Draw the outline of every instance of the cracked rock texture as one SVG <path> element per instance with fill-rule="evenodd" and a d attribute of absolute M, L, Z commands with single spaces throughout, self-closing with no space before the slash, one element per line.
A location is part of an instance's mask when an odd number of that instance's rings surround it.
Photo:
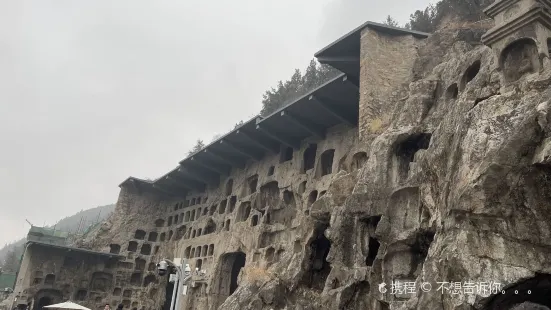
<path fill-rule="evenodd" d="M 312 205 L 309 218 L 303 221 L 314 230 L 323 229 L 331 244 L 327 260 L 330 264 L 330 272 L 318 291 L 309 288 L 296 277 L 288 276 L 290 270 L 306 273 L 305 260 L 284 258 L 270 269 L 277 277 L 251 289 L 238 289 L 219 309 L 517 309 L 546 309 L 551 295 L 551 157 L 550 72 L 548 66 L 540 73 L 526 75 L 513 84 L 505 85 L 496 67 L 494 55 L 489 47 L 461 40 L 481 35 L 467 29 L 443 29 L 425 40 L 419 48 L 419 59 L 424 60 L 436 48 L 441 57 L 416 64 L 407 98 L 394 106 L 390 124 L 379 134 L 367 140 L 368 159 L 358 172 L 335 174 L 326 194 Z M 452 293 L 435 291 L 439 282 L 487 283 L 492 281 L 503 285 L 499 292 Z M 390 283 L 398 280 L 432 284 L 433 291 L 402 295 L 390 293 Z M 386 283 L 388 290 L 384 294 L 379 291 L 379 283 Z"/>
<path fill-rule="evenodd" d="M 167 278 L 158 276 L 154 264 L 163 258 L 185 258 L 192 268 L 205 271 L 205 275 L 194 275 L 187 294 L 180 299 L 180 309 L 265 310 L 277 309 L 466 310 L 550 309 L 551 305 L 551 93 L 551 61 L 528 41 L 517 41 L 499 67 L 493 49 L 478 42 L 486 28 L 445 27 L 423 40 L 409 36 L 385 36 L 373 29 L 362 32 L 362 63 L 359 87 L 359 127 L 340 125 L 331 128 L 323 139 L 306 138 L 298 148 L 251 161 L 222 179 L 219 185 L 178 198 L 143 189 L 153 183 L 142 182 L 143 187 L 123 184 L 114 215 L 77 246 L 122 255 L 123 259 L 109 269 L 117 294 L 107 291 L 98 296 L 97 307 L 106 302 L 149 310 L 161 308 L 170 294 Z M 395 291 L 397 284 L 414 286 L 412 291 Z M 383 85 L 374 91 L 371 85 Z"/>

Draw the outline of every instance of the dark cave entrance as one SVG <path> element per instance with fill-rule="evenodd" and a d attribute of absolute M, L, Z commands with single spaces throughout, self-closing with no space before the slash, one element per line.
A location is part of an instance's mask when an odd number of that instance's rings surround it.
<path fill-rule="evenodd" d="M 170 277 L 171 276 L 167 275 L 167 281 L 166 288 L 165 299 L 164 304 L 162 309 L 165 310 L 171 310 L 170 307 L 172 299 L 174 288 L 175 285 L 169 281 Z"/>
<path fill-rule="evenodd" d="M 375 236 L 376 230 L 381 218 L 380 214 L 376 216 L 372 216 L 364 219 L 360 219 L 360 222 L 364 231 L 365 237 L 365 248 L 363 249 L 366 256 L 366 261 L 365 259 L 366 266 L 372 266 L 377 257 L 379 250 L 380 246 L 380 242 L 378 240 Z"/>
<path fill-rule="evenodd" d="M 325 237 L 324 232 L 327 226 L 322 226 L 316 230 L 316 236 L 310 244 L 310 248 L 311 252 L 309 262 L 309 267 L 303 279 L 303 283 L 307 285 L 310 288 L 317 290 L 323 290 L 327 278 L 331 270 L 331 266 L 327 259 L 331 246 L 330 240 Z"/>
<path fill-rule="evenodd" d="M 46 306 L 57 303 L 58 302 L 62 302 L 63 296 L 63 295 L 60 290 L 50 289 L 44 289 L 39 291 L 34 295 L 34 299 L 33 310 L 41 310 Z"/>
<path fill-rule="evenodd" d="M 313 169 L 315 166 L 316 155 L 317 149 L 317 144 L 310 144 L 303 154 L 303 166 L 302 173 L 304 173 L 309 170 Z"/>
<path fill-rule="evenodd" d="M 538 274 L 534 277 L 514 284 L 505 289 L 505 295 L 500 292 L 492 297 L 483 309 L 486 310 L 500 310 L 541 309 L 551 309 L 551 274 Z"/>
<path fill-rule="evenodd" d="M 368 254 L 366 258 L 366 265 L 368 266 L 372 266 L 377 256 L 380 245 L 379 241 L 373 237 L 369 237 L 368 246 Z"/>
<path fill-rule="evenodd" d="M 213 284 L 219 295 L 227 297 L 234 293 L 238 287 L 238 277 L 241 270 L 245 265 L 246 261 L 246 254 L 240 251 L 224 254 L 221 258 L 221 262 L 218 268 L 217 276 Z M 223 303 L 223 300 L 219 301 Z"/>
<path fill-rule="evenodd" d="M 238 283 L 237 282 L 239 273 L 242 267 L 244 267 L 246 259 L 246 255 L 242 252 L 238 252 L 232 255 L 235 255 L 231 271 L 231 278 L 229 295 L 233 294 L 237 288 L 238 287 Z"/>
<path fill-rule="evenodd" d="M 44 307 L 53 304 L 52 299 L 49 297 L 41 297 L 38 302 L 34 308 L 36 310 L 42 310 L 43 308 Z"/>
<path fill-rule="evenodd" d="M 422 133 L 418 134 L 414 134 L 403 141 L 397 144 L 395 151 L 396 165 L 395 172 L 395 177 L 397 181 L 401 181 L 407 179 L 409 174 L 410 168 L 410 163 L 415 163 L 415 154 L 421 150 L 428 149 L 430 143 L 431 137 L 431 133 Z"/>

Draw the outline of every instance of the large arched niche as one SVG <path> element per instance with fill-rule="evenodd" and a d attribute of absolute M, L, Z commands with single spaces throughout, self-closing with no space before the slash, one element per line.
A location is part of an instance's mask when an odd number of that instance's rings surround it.
<path fill-rule="evenodd" d="M 546 309 L 545 307 L 551 309 L 551 274 L 537 274 L 536 276 L 513 284 L 508 286 L 504 289 L 504 293 L 500 292 L 490 297 L 484 306 L 483 310 L 504 310 L 527 309 Z"/>
<path fill-rule="evenodd" d="M 33 310 L 40 310 L 45 306 L 46 306 L 57 303 L 63 302 L 63 295 L 61 291 L 54 289 L 45 289 L 37 292 L 34 296 Z"/>
<path fill-rule="evenodd" d="M 502 51 L 499 58 L 499 66 L 503 72 L 504 82 L 509 83 L 519 80 L 523 75 L 539 72 L 542 66 L 536 41 L 534 39 L 525 37 L 513 41 L 506 46 Z"/>
<path fill-rule="evenodd" d="M 238 286 L 238 276 L 241 270 L 245 266 L 246 260 L 246 253 L 239 251 L 235 252 L 227 253 L 221 256 L 219 265 L 216 271 L 216 275 L 213 285 L 213 292 L 223 299 L 234 293 Z M 221 303 L 224 300 L 220 300 Z"/>

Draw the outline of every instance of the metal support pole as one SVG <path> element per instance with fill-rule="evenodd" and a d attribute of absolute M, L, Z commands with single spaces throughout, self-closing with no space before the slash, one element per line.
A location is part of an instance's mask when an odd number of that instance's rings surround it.
<path fill-rule="evenodd" d="M 169 310 L 178 310 L 179 308 L 179 304 L 181 292 L 181 286 L 185 284 L 191 277 L 191 276 L 187 274 L 183 271 L 182 266 L 186 265 L 185 264 L 185 259 L 180 266 L 175 266 L 177 265 L 173 262 L 167 259 L 162 259 L 165 261 L 170 265 L 173 267 L 175 267 L 177 271 L 176 275 L 177 277 L 175 281 L 175 287 L 174 287 L 171 301 L 171 305 Z"/>
<path fill-rule="evenodd" d="M 175 297 L 176 292 L 177 294 L 178 283 L 179 279 L 177 278 L 174 283 L 173 291 L 172 296 L 170 308 L 169 310 L 173 310 L 174 309 Z"/>
<path fill-rule="evenodd" d="M 179 282 L 181 281 L 178 281 L 177 294 L 175 304 L 175 309 L 173 310 L 178 310 L 179 306 L 180 297 L 181 293 L 181 287 L 183 283 L 184 278 L 182 276 L 181 267 L 179 266 L 177 267 L 178 273 L 178 275 L 179 279 L 182 279 L 182 283 Z"/>

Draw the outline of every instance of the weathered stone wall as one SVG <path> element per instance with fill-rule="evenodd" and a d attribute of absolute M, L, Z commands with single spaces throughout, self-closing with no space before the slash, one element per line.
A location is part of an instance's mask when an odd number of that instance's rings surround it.
<path fill-rule="evenodd" d="M 401 104 L 393 108 L 379 134 L 367 141 L 367 160 L 358 174 L 342 172 L 335 175 L 325 195 L 313 203 L 305 230 L 310 239 L 317 226 L 332 244 L 326 260 L 330 265 L 321 288 L 304 285 L 301 277 L 284 277 L 289 269 L 299 269 L 292 258 L 285 258 L 270 270 L 277 276 L 259 285 L 251 285 L 239 290 L 225 302 L 223 309 L 269 309 L 281 307 L 306 309 L 550 309 L 551 258 L 549 204 L 551 200 L 551 118 L 549 110 L 551 72 L 547 69 L 540 72 L 520 72 L 515 80 L 504 85 L 491 48 L 467 41 L 469 29 L 446 29 L 428 38 L 419 49 L 431 55 L 430 46 L 438 46 L 437 42 L 456 42 L 445 47 L 441 57 L 433 60 L 437 65 L 424 66 L 428 71 L 419 73 L 415 82 L 410 83 L 407 95 Z M 414 294 L 393 293 L 392 283 L 414 283 Z M 518 46 L 517 54 L 529 59 L 534 52 L 530 44 Z M 491 283 L 498 283 L 500 291 L 483 291 Z M 430 283 L 431 291 L 423 292 L 420 288 L 421 283 Z M 441 291 L 437 282 L 448 282 Z M 471 293 L 461 285 L 474 287 Z M 350 187 L 354 188 L 352 195 L 346 195 Z"/>
<path fill-rule="evenodd" d="M 360 92 L 359 115 L 359 134 L 362 141 L 382 133 L 390 123 L 394 109 L 403 103 L 404 98 L 407 94 L 408 83 L 412 80 L 412 68 L 417 56 L 417 47 L 422 40 L 409 35 L 389 35 L 367 28 L 362 31 L 361 38 L 360 63 Z"/>
<path fill-rule="evenodd" d="M 18 276 L 18 280 L 14 292 L 19 296 L 16 304 L 29 304 L 34 309 L 39 309 L 46 304 L 41 304 L 41 298 L 48 298 L 50 303 L 56 303 L 68 300 L 75 300 L 84 305 L 95 309 L 111 301 L 110 297 L 113 289 L 114 271 L 116 261 L 103 256 L 77 251 L 69 251 L 64 248 L 58 248 L 45 245 L 30 244 L 26 250 Z"/>
<path fill-rule="evenodd" d="M 133 292 L 127 296 L 113 298 L 113 305 L 123 301 L 127 307 L 158 309 L 165 299 L 165 279 L 155 275 L 154 264 L 162 258 L 184 257 L 192 267 L 206 271 L 206 276 L 195 275 L 187 295 L 181 299 L 180 309 L 376 309 L 510 310 L 530 307 L 528 301 L 551 308 L 551 217 L 549 211 L 551 196 L 551 114 L 549 110 L 551 72 L 547 65 L 538 70 L 514 70 L 515 61 L 503 63 L 508 70 L 500 70 L 491 48 L 473 42 L 480 30 L 446 28 L 420 42 L 409 36 L 392 37 L 365 30 L 362 36 L 359 128 L 337 127 L 331 129 L 323 141 L 307 140 L 288 158 L 276 153 L 236 170 L 203 193 L 191 193 L 185 198 L 177 199 L 123 187 L 113 216 L 81 245 L 96 250 L 117 252 L 127 257 L 117 265 L 113 287 Z M 505 293 L 476 290 L 471 294 L 451 290 L 437 291 L 438 282 L 479 284 L 499 282 Z M 529 63 L 537 53 L 531 42 L 516 42 L 509 59 Z M 392 293 L 391 285 L 397 282 L 415 283 L 416 288 L 412 294 Z M 420 288 L 421 282 L 430 283 L 432 290 L 424 293 Z M 504 81 L 504 75 L 511 71 L 517 73 Z M 141 254 L 144 245 L 150 245 L 151 249 Z"/>
<path fill-rule="evenodd" d="M 234 169 L 229 176 L 221 178 L 219 186 L 211 187 L 204 193 L 189 193 L 185 200 L 158 196 L 130 188 L 122 188 L 114 215 L 97 231 L 91 235 L 84 246 L 108 252 L 112 244 L 120 245 L 120 254 L 127 256 L 126 264 L 134 269 L 136 258 L 144 259 L 147 265 L 158 262 L 164 257 L 171 259 L 177 257 L 185 258 L 193 270 L 197 268 L 206 271 L 206 277 L 194 277 L 198 286 L 189 288 L 188 295 L 181 300 L 183 309 L 214 309 L 225 301 L 230 292 L 232 263 L 238 255 L 246 255 L 246 261 L 238 282 L 245 283 L 271 279 L 276 276 L 269 271 L 271 267 L 285 258 L 295 261 L 295 268 L 290 268 L 284 276 L 290 279 L 300 278 L 303 272 L 301 266 L 308 252 L 306 248 L 315 225 L 309 216 L 311 204 L 325 194 L 338 171 L 356 171 L 366 159 L 366 150 L 358 146 L 357 129 L 342 125 L 330 129 L 325 140 L 311 139 L 303 142 L 300 150 L 294 150 L 291 160 L 282 159 L 282 153 L 268 156 L 259 162 L 248 162 L 244 170 Z M 139 307 L 157 308 L 163 304 L 166 278 L 159 278 L 154 271 L 148 270 L 143 273 L 156 276 L 155 285 L 142 289 L 131 287 L 134 291 L 143 293 L 131 295 L 130 304 L 137 302 Z M 143 243 L 151 244 L 153 251 L 150 255 L 139 254 Z M 136 230 L 146 231 L 145 241 L 135 238 Z M 158 234 L 155 242 L 147 241 L 152 231 Z M 136 250 L 128 251 L 128 242 L 136 242 Z M 305 152 L 312 155 L 305 167 Z M 140 302 L 146 297 L 156 305 Z M 124 282 L 122 288 L 128 287 L 130 283 Z"/>
<path fill-rule="evenodd" d="M 176 240 L 173 227 L 168 227 L 166 221 L 166 215 L 169 211 L 167 202 L 162 198 L 147 192 L 141 192 L 133 188 L 122 188 L 113 214 L 110 219 L 95 231 L 91 233 L 81 246 L 100 251 L 122 255 L 126 258 L 118 261 L 115 271 L 116 275 L 114 279 L 114 292 L 109 302 L 114 307 L 121 303 L 127 308 L 150 309 L 157 309 L 162 306 L 165 299 L 165 287 L 167 283 L 167 278 L 158 276 L 156 265 L 163 257 L 173 258 L 174 243 L 169 241 Z"/>

